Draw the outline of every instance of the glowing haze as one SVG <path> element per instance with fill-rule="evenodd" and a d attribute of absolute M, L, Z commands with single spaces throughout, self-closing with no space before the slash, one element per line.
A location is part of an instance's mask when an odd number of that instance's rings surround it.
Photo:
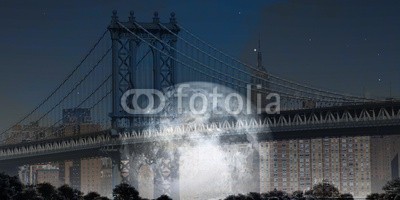
<path fill-rule="evenodd" d="M 168 184 L 179 187 L 179 193 L 180 199 L 217 199 L 225 197 L 230 194 L 254 192 L 258 192 L 257 182 L 258 168 L 258 164 L 254 158 L 258 156 L 258 145 L 254 136 L 255 134 L 247 131 L 235 132 L 237 130 L 231 130 L 233 135 L 244 135 L 247 141 L 239 141 L 228 138 L 224 140 L 217 136 L 220 133 L 203 133 L 205 137 L 193 139 L 184 136 L 179 140 L 167 140 L 167 142 L 155 144 L 159 145 L 146 150 L 151 151 L 153 155 L 165 155 L 156 157 L 154 162 L 145 162 L 150 158 L 145 158 L 148 153 L 137 153 L 130 155 L 133 161 L 131 164 L 131 179 L 138 177 L 145 177 L 139 173 L 145 173 L 147 177 L 157 177 L 155 176 L 149 176 L 149 171 L 156 174 L 159 170 L 161 174 L 168 175 L 173 174 L 176 169 L 177 177 L 167 180 L 163 180 Z M 193 114 L 190 110 L 189 106 L 184 106 L 180 114 L 170 118 L 161 120 L 159 128 L 171 127 L 175 124 L 185 124 L 189 125 L 198 124 L 209 124 L 215 122 L 227 121 L 234 122 L 253 118 L 256 116 L 242 113 L 233 115 L 223 111 L 219 108 L 226 108 L 224 97 L 236 91 L 220 85 L 208 83 L 190 83 L 191 87 L 186 89 L 185 94 L 191 95 L 199 92 L 205 94 L 208 100 L 207 112 L 200 114 Z M 218 87 L 219 94 L 223 95 L 218 100 L 218 106 L 212 106 L 212 97 L 210 95 L 215 87 Z M 146 187 L 138 187 L 140 194 L 148 194 L 147 198 L 154 198 Z M 168 95 L 173 98 L 167 100 L 166 105 L 173 106 L 177 104 L 176 99 L 174 95 Z M 202 101 L 194 104 L 196 108 L 203 108 Z M 143 170 L 139 170 L 140 166 L 147 166 L 149 164 L 151 169 Z M 182 104 L 189 104 L 190 98 L 183 98 Z M 237 107 L 234 101 L 230 101 L 230 107 Z M 154 129 L 156 125 L 151 125 L 148 129 Z M 148 184 L 144 183 L 139 183 L 139 185 L 145 185 L 149 188 Z M 165 153 L 156 153 L 162 149 Z M 149 182 L 156 182 L 158 181 L 146 180 Z M 176 162 L 179 167 L 173 165 Z M 197 133 L 187 133 L 188 135 Z M 162 166 L 170 166 L 165 168 Z"/>

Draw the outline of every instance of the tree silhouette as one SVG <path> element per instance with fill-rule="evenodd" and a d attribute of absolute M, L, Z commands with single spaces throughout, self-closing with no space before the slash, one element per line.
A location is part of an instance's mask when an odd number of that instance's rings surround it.
<path fill-rule="evenodd" d="M 392 180 L 386 183 L 384 187 L 382 189 L 386 192 L 384 193 L 391 194 L 400 194 L 400 179 L 398 178 L 393 180 Z"/>
<path fill-rule="evenodd" d="M 386 192 L 381 194 L 375 193 L 370 194 L 365 198 L 368 200 L 400 200 L 400 179 L 398 178 L 387 182 L 383 187 L 382 189 Z"/>
<path fill-rule="evenodd" d="M 313 190 L 312 192 L 312 190 L 308 190 L 304 192 L 304 195 L 312 195 Z"/>
<path fill-rule="evenodd" d="M 83 199 L 86 200 L 94 200 L 99 197 L 102 197 L 96 192 L 90 192 L 84 196 Z"/>
<path fill-rule="evenodd" d="M 384 194 L 373 193 L 368 195 L 367 195 L 366 199 L 369 200 L 379 200 L 384 198 Z"/>
<path fill-rule="evenodd" d="M 140 200 L 139 193 L 135 188 L 130 185 L 125 183 L 122 183 L 118 185 L 113 189 L 113 194 L 114 200 Z"/>
<path fill-rule="evenodd" d="M 162 195 L 155 200 L 171 200 L 173 199 L 166 195 Z"/>
<path fill-rule="evenodd" d="M 340 194 L 339 196 L 339 200 L 354 200 L 353 195 L 348 193 L 343 193 L 345 194 Z"/>
<path fill-rule="evenodd" d="M 2 173 L 0 173 L 0 199 L 11 199 L 18 194 L 21 193 L 24 187 L 24 185 L 19 181 L 18 177 L 14 176 L 10 176 L 6 174 Z"/>
<path fill-rule="evenodd" d="M 386 193 L 383 195 L 383 199 L 388 200 L 394 200 L 396 198 L 397 194 L 393 193 Z"/>
<path fill-rule="evenodd" d="M 263 198 L 266 199 L 271 199 L 282 200 L 286 200 L 290 199 L 289 195 L 286 192 L 275 189 L 274 190 L 267 193 L 262 194 Z"/>
<path fill-rule="evenodd" d="M 236 196 L 234 195 L 230 195 L 223 200 L 236 200 Z"/>
<path fill-rule="evenodd" d="M 109 198 L 105 197 L 99 197 L 95 198 L 95 200 L 111 200 Z"/>
<path fill-rule="evenodd" d="M 56 199 L 57 195 L 57 192 L 54 186 L 48 183 L 39 183 L 41 184 L 37 184 L 36 187 L 37 192 L 42 196 L 44 200 L 51 200 Z"/>
<path fill-rule="evenodd" d="M 304 200 L 306 199 L 303 192 L 301 191 L 294 191 L 291 196 L 292 198 L 290 199 L 297 200 Z"/>
<path fill-rule="evenodd" d="M 19 193 L 11 199 L 16 200 L 28 200 L 26 199 L 33 200 L 43 200 L 43 196 L 42 198 L 37 192 L 33 186 L 27 186 L 23 191 Z"/>
<path fill-rule="evenodd" d="M 325 183 L 321 183 L 314 185 L 313 189 L 311 191 L 312 195 L 317 198 L 338 198 L 340 194 L 338 189 L 333 185 L 329 183 L 323 182 Z"/>
<path fill-rule="evenodd" d="M 0 173 L 0 200 L 23 200 L 27 199 L 32 200 L 110 200 L 109 198 L 100 196 L 97 192 L 91 192 L 83 196 L 82 192 L 67 185 L 64 185 L 56 189 L 55 187 L 48 183 L 42 183 L 35 186 L 25 186 L 19 181 L 17 177 L 12 177 L 2 173 Z M 312 200 L 333 198 L 341 200 L 352 200 L 354 199 L 352 195 L 347 193 L 341 195 L 338 190 L 334 185 L 325 182 L 314 185 L 313 189 L 305 192 L 299 191 L 295 191 L 291 194 L 275 189 L 263 194 L 251 192 L 246 195 L 241 194 L 228 196 L 223 200 Z M 400 200 L 400 179 L 396 179 L 388 182 L 383 188 L 386 193 L 382 194 L 372 193 L 365 198 L 368 200 Z M 147 200 L 140 197 L 138 191 L 133 186 L 123 183 L 113 188 L 113 194 L 114 200 Z M 163 195 L 154 200 L 173 200 L 166 195 Z"/>
<path fill-rule="evenodd" d="M 262 200 L 262 197 L 260 193 L 252 192 L 250 192 L 247 196 L 253 199 L 254 200 Z"/>
<path fill-rule="evenodd" d="M 249 196 L 248 196 L 241 194 L 237 194 L 239 195 L 231 195 L 225 198 L 225 200 L 254 200 Z"/>
<path fill-rule="evenodd" d="M 58 195 L 62 198 L 64 198 L 70 200 L 81 200 L 82 198 L 82 192 L 76 189 L 74 189 L 67 185 L 62 185 L 64 186 L 61 186 L 57 189 L 58 193 Z"/>

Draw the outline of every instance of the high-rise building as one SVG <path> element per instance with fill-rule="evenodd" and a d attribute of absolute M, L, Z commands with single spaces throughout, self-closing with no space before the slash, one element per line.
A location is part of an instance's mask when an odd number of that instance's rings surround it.
<path fill-rule="evenodd" d="M 59 163 L 59 167 L 60 171 L 59 172 L 59 176 L 60 184 L 62 185 L 66 184 L 75 189 L 76 189 L 80 190 L 81 186 L 81 178 L 80 173 L 81 175 L 81 169 L 80 165 L 81 165 L 79 158 L 78 160 L 73 160 L 63 161 Z"/>
<path fill-rule="evenodd" d="M 56 187 L 58 187 L 60 186 L 59 175 L 59 170 L 58 168 L 55 168 L 51 169 L 38 169 L 37 172 L 37 184 L 42 183 L 48 183 Z"/>
<path fill-rule="evenodd" d="M 73 164 L 69 169 L 70 179 L 70 186 L 75 189 L 81 190 L 81 166 L 80 168 L 81 163 L 80 160 L 75 160 L 74 159 Z"/>
<path fill-rule="evenodd" d="M 108 197 L 111 193 L 112 181 L 112 177 L 111 158 L 90 158 L 88 159 L 82 159 L 81 162 L 81 192 L 88 193 L 94 191 L 102 194 Z"/>
<path fill-rule="evenodd" d="M 400 152 L 400 135 L 388 135 L 384 136 L 371 136 L 371 177 L 373 180 L 371 189 L 373 193 L 379 193 L 383 192 L 382 187 L 390 180 L 398 176 L 399 165 L 397 157 Z"/>
<path fill-rule="evenodd" d="M 57 187 L 58 187 L 60 183 L 59 180 L 59 168 L 57 164 L 51 163 L 46 164 L 26 165 L 20 167 L 19 173 L 19 177 L 22 183 L 26 184 L 27 185 L 33 185 L 41 183 L 49 183 Z"/>
<path fill-rule="evenodd" d="M 268 76 L 268 74 L 266 70 L 263 65 L 261 47 L 261 42 L 259 39 L 258 44 L 258 49 L 254 49 L 257 53 L 257 67 L 253 68 L 250 69 L 252 75 L 250 80 L 252 85 L 251 96 L 251 101 L 254 107 L 258 109 L 261 109 L 260 112 L 264 112 L 266 110 L 264 110 L 267 104 L 268 103 L 266 98 L 269 87 L 268 80 L 267 82 Z"/>
<path fill-rule="evenodd" d="M 91 192 L 94 191 L 98 191 L 102 188 L 100 186 L 101 180 L 101 176 L 102 162 L 100 158 L 92 158 L 88 159 L 82 159 L 81 162 L 81 191 L 85 193 Z"/>
<path fill-rule="evenodd" d="M 71 109 L 64 109 L 63 112 L 63 123 L 59 130 L 58 131 L 61 136 L 71 136 L 95 132 L 101 130 L 101 126 L 98 124 L 92 123 L 90 109 L 82 108 L 73 108 Z"/>
<path fill-rule="evenodd" d="M 59 162 L 59 176 L 60 184 L 62 185 L 66 184 L 67 185 L 71 185 L 70 180 L 70 169 L 73 165 L 73 161 L 61 161 L 63 162 Z"/>
<path fill-rule="evenodd" d="M 5 137 L 5 143 L 8 144 L 14 144 L 22 142 L 29 142 L 34 140 L 38 140 L 44 138 L 49 138 L 53 130 L 52 128 L 41 126 L 37 122 L 33 122 L 27 125 L 14 125 Z"/>
<path fill-rule="evenodd" d="M 101 126 L 99 124 L 95 124 L 87 123 L 85 124 L 66 124 L 62 125 L 61 132 L 60 134 L 65 137 L 67 136 L 71 136 L 90 133 L 96 132 L 101 130 Z"/>
<path fill-rule="evenodd" d="M 341 137 L 339 138 L 330 138 L 274 141 L 260 143 L 260 192 L 267 192 L 276 189 L 288 192 L 299 190 L 303 191 L 312 189 L 313 185 L 326 181 L 331 183 L 337 187 L 342 193 L 351 193 L 356 197 L 364 197 L 371 192 L 370 155 L 370 151 L 369 147 L 370 141 L 370 137 Z"/>
<path fill-rule="evenodd" d="M 101 158 L 102 164 L 102 168 L 100 174 L 101 174 L 100 179 L 101 185 L 101 189 L 99 192 L 102 196 L 106 196 L 111 198 L 112 190 L 113 190 L 112 177 L 112 162 L 111 158 Z"/>
<path fill-rule="evenodd" d="M 85 193 L 94 191 L 104 196 L 109 196 L 112 192 L 112 163 L 110 158 L 88 158 L 84 159 L 78 159 L 78 160 L 59 162 L 59 179 L 61 184 L 65 184 L 69 185 L 73 188 L 78 189 Z"/>
<path fill-rule="evenodd" d="M 62 114 L 63 116 L 63 124 L 73 124 L 86 123 L 90 123 L 91 121 L 91 116 L 90 109 L 80 108 L 73 108 L 69 109 L 64 109 Z"/>

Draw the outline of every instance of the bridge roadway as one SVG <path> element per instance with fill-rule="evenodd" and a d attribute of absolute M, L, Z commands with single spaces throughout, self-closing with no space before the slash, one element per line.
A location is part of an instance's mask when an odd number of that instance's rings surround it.
<path fill-rule="evenodd" d="M 189 139 L 193 140 L 204 137 L 218 137 L 222 143 L 247 142 L 254 139 L 260 141 L 291 139 L 348 136 L 383 135 L 400 134 L 400 102 L 388 101 L 382 102 L 324 108 L 283 111 L 279 114 L 270 115 L 266 114 L 261 115 L 259 119 L 252 119 L 233 121 L 225 121 L 208 124 L 184 125 L 167 127 L 161 130 L 145 130 L 137 132 L 133 131 L 121 132 L 113 137 L 111 130 L 63 138 L 58 138 L 0 146 L 0 171 L 15 172 L 16 167 L 25 164 L 43 163 L 53 161 L 69 160 L 92 157 L 107 156 L 119 156 L 119 150 L 122 145 L 133 145 L 137 143 L 168 141 L 172 140 L 177 142 Z"/>

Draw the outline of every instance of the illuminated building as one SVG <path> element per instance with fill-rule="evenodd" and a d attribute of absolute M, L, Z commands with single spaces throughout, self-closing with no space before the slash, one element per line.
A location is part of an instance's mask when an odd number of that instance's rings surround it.
<path fill-rule="evenodd" d="M 288 192 L 292 192 L 298 190 L 303 191 L 312 189 L 313 185 L 326 181 L 334 185 L 343 193 L 350 193 L 357 197 L 364 197 L 371 192 L 371 178 L 370 137 L 346 137 L 297 140 L 286 140 L 266 142 L 260 143 L 260 192 L 266 192 L 276 189 Z"/>

